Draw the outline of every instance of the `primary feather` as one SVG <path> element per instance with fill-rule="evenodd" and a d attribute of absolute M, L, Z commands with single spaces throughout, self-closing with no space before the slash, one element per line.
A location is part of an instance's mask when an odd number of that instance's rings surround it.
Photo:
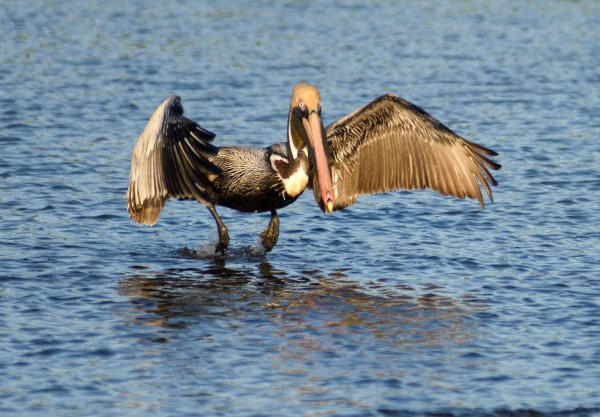
<path fill-rule="evenodd" d="M 497 155 L 493 151 L 461 137 L 419 107 L 395 95 L 387 94 L 328 126 L 326 130 L 332 165 L 332 174 L 336 196 L 334 209 L 339 210 L 355 203 L 359 195 L 377 193 L 400 189 L 418 189 L 429 188 L 443 194 L 462 198 L 469 197 L 474 198 L 484 205 L 480 184 L 492 200 L 490 185 L 497 184 L 487 168 L 499 169 L 500 165 L 490 160 L 484 155 Z M 318 194 L 318 185 L 313 180 L 313 189 Z"/>

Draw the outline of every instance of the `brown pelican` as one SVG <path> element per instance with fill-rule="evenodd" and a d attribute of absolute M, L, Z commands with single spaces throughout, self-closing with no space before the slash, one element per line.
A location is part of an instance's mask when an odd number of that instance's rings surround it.
<path fill-rule="evenodd" d="M 307 187 L 312 188 L 316 202 L 327 213 L 347 207 L 355 203 L 359 195 L 377 193 L 400 189 L 432 189 L 442 194 L 477 199 L 483 208 L 482 186 L 490 199 L 494 198 L 489 185 L 498 185 L 487 168 L 497 170 L 501 166 L 484 155 L 497 155 L 494 151 L 461 137 L 419 107 L 395 95 L 386 94 L 324 128 L 321 118 L 321 103 L 319 89 L 309 84 L 302 83 L 293 87 L 288 116 L 287 143 L 280 143 L 264 148 L 223 146 L 218 148 L 210 144 L 215 135 L 184 116 L 180 96 L 169 97 L 155 111 L 138 140 L 132 154 L 130 180 L 127 195 L 129 215 L 138 223 L 154 225 L 166 200 L 172 198 L 197 200 L 208 208 L 218 226 L 219 242 L 215 251 L 223 253 L 229 244 L 228 232 L 214 206 L 220 205 L 245 212 L 271 212 L 271 219 L 261 238 L 266 251 L 270 251 L 278 240 L 279 222 L 276 210 L 291 204 Z"/>

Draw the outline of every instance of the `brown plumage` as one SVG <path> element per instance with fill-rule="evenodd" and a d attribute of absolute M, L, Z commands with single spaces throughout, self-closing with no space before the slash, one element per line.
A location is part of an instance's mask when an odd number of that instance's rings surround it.
<path fill-rule="evenodd" d="M 469 197 L 477 199 L 483 207 L 484 201 L 480 188 L 481 183 L 491 201 L 493 197 L 489 185 L 498 185 L 486 167 L 496 170 L 501 166 L 484 155 L 497 155 L 494 151 L 462 138 L 423 110 L 409 102 L 391 94 L 387 94 L 328 126 L 326 130 L 331 157 L 331 168 L 335 191 L 335 210 L 339 210 L 355 203 L 360 194 L 369 194 L 401 189 L 407 190 L 429 188 L 442 194 L 455 196 L 461 198 Z M 313 189 L 318 191 L 318 184 L 313 184 Z"/>
<path fill-rule="evenodd" d="M 131 173 L 127 197 L 130 216 L 139 223 L 154 225 L 166 200 L 170 198 L 194 199 L 206 206 L 217 223 L 219 235 L 217 251 L 224 252 L 229 240 L 227 229 L 216 212 L 215 205 L 221 205 L 245 212 L 271 211 L 271 221 L 261 237 L 266 250 L 271 250 L 278 240 L 279 224 L 276 210 L 294 202 L 307 186 L 313 189 L 315 199 L 324 212 L 339 210 L 355 203 L 359 195 L 378 193 L 400 189 L 418 189 L 429 188 L 443 194 L 477 199 L 484 206 L 481 186 L 492 201 L 491 185 L 498 185 L 488 169 L 498 170 L 500 166 L 485 155 L 497 155 L 493 151 L 461 137 L 417 106 L 399 97 L 389 94 L 382 96 L 356 111 L 324 128 L 321 119 L 320 95 L 317 88 L 308 84 L 298 84 L 293 88 L 288 119 L 288 143 L 276 144 L 266 148 L 237 147 L 216 147 L 210 144 L 215 135 L 184 116 L 180 98 L 175 96 L 168 98 L 157 108 L 137 142 L 132 155 Z"/>
<path fill-rule="evenodd" d="M 208 158 L 217 154 L 218 149 L 208 143 L 216 136 L 187 118 L 182 117 L 183 111 L 179 97 L 174 96 L 168 98 L 157 108 L 140 136 L 132 153 L 130 180 L 127 194 L 128 210 L 132 219 L 141 224 L 154 225 L 166 200 L 170 198 L 187 199 L 194 199 L 207 204 L 206 192 L 212 190 L 212 183 L 220 172 L 218 168 L 209 162 Z"/>

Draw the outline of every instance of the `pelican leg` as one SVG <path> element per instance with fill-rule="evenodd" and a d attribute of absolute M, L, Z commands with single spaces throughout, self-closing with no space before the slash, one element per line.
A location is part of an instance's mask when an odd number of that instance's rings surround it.
<path fill-rule="evenodd" d="M 278 240 L 279 232 L 279 219 L 275 209 L 271 210 L 271 218 L 269 224 L 265 230 L 260 234 L 262 243 L 265 248 L 265 252 L 270 252 L 276 244 Z"/>
<path fill-rule="evenodd" d="M 219 242 L 216 247 L 215 252 L 218 253 L 224 254 L 227 248 L 229 243 L 229 239 L 228 230 L 224 223 L 222 221 L 215 208 L 214 204 L 207 204 L 206 206 L 212 215 L 215 220 L 217 224 L 217 229 L 219 237 Z"/>

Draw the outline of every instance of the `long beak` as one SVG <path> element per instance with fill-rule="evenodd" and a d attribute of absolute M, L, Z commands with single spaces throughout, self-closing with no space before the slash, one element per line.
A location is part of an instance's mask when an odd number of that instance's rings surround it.
<path fill-rule="evenodd" d="M 307 118 L 302 118 L 303 125 L 308 137 L 310 146 L 314 165 L 316 165 L 316 173 L 320 190 L 320 195 L 322 202 L 322 206 L 326 213 L 332 212 L 334 205 L 334 191 L 329 164 L 329 157 L 326 148 L 324 129 L 320 117 L 317 112 L 312 111 Z"/>

